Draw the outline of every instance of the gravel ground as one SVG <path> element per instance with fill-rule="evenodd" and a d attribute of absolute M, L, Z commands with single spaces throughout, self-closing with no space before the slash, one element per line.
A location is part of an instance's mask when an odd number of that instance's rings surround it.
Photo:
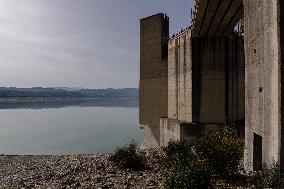
<path fill-rule="evenodd" d="M 162 179 L 161 170 L 157 165 L 153 165 L 151 169 L 143 171 L 136 171 L 128 170 L 124 171 L 119 169 L 109 161 L 109 154 L 104 154 L 102 155 L 71 155 L 53 156 L 49 155 L 45 156 L 10 156 L 0 155 L 0 189 L 5 188 L 99 188 L 103 189 L 112 188 L 162 188 Z"/>

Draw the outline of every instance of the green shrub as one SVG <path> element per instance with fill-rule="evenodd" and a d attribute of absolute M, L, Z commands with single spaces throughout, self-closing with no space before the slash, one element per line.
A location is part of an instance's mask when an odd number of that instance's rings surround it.
<path fill-rule="evenodd" d="M 116 149 L 114 153 L 110 158 L 111 161 L 117 166 L 122 169 L 129 169 L 138 170 L 142 170 L 147 168 L 145 161 L 145 159 L 143 155 L 138 153 L 137 150 L 137 144 L 134 140 L 123 147 L 119 148 Z"/>
<path fill-rule="evenodd" d="M 176 188 L 178 189 L 182 189 L 193 188 L 191 189 L 207 188 L 210 184 L 211 178 L 211 174 L 207 171 L 209 171 L 207 167 L 207 162 L 201 161 L 197 154 L 195 153 L 194 148 L 194 142 L 186 140 L 179 141 L 171 141 L 166 148 L 162 148 L 165 154 L 164 163 L 166 165 L 166 169 L 164 175 L 164 187 L 170 189 Z"/>
<path fill-rule="evenodd" d="M 163 167 L 169 167 L 173 164 L 175 165 L 177 162 L 177 160 L 179 164 L 185 164 L 188 159 L 192 156 L 192 143 L 186 140 L 177 141 L 171 140 L 173 141 L 170 141 L 167 147 L 162 148 L 163 154 L 161 162 Z"/>
<path fill-rule="evenodd" d="M 244 147 L 244 140 L 234 137 L 234 130 L 230 127 L 226 126 L 226 127 L 214 131 L 205 136 L 200 138 L 197 142 L 195 146 L 196 152 L 200 158 L 208 163 L 208 167 L 212 172 L 214 177 L 218 177 L 224 179 L 228 179 L 236 177 L 238 175 L 239 171 L 240 162 L 243 157 Z"/>
<path fill-rule="evenodd" d="M 284 178 L 281 174 L 280 168 L 279 164 L 273 164 L 271 168 L 265 169 L 262 176 L 261 177 L 261 182 L 265 188 L 284 188 Z"/>
<path fill-rule="evenodd" d="M 186 157 L 190 155 L 191 153 L 192 143 L 190 141 L 186 140 L 176 141 L 173 140 L 169 142 L 168 146 L 163 148 L 163 152 L 164 151 L 166 156 L 171 157 L 177 155 L 186 156 Z"/>
<path fill-rule="evenodd" d="M 176 188 L 180 189 L 187 188 L 209 188 L 211 184 L 212 179 L 230 179 L 238 175 L 240 162 L 243 156 L 244 142 L 243 140 L 234 137 L 234 130 L 229 127 L 225 127 L 214 131 L 198 139 L 194 143 L 185 141 L 175 142 L 171 142 L 168 147 L 164 149 L 166 155 L 166 159 L 168 163 L 164 176 L 165 178 L 165 188 Z"/>
<path fill-rule="evenodd" d="M 208 188 L 210 185 L 211 179 L 211 175 L 208 171 L 207 167 L 206 162 L 199 161 L 197 157 L 192 153 L 186 158 L 180 155 L 172 156 L 171 164 L 169 165 L 164 174 L 164 180 L 165 178 L 164 186 L 165 188 L 170 189 L 186 189 L 188 188 L 193 189 L 197 189 Z"/>

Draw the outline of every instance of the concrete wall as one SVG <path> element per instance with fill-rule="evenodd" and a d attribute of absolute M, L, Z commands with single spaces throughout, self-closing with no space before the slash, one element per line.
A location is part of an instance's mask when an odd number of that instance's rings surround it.
<path fill-rule="evenodd" d="M 226 115 L 230 122 L 231 121 L 240 121 L 240 120 L 244 121 L 245 117 L 245 64 L 244 45 L 244 41 L 242 38 L 238 37 L 232 37 L 234 38 L 229 38 L 228 43 L 228 47 L 229 47 L 226 53 L 229 53 L 230 56 L 228 56 L 229 61 L 225 63 L 228 65 L 226 66 L 227 72 L 226 81 L 227 97 L 227 115 Z"/>
<path fill-rule="evenodd" d="M 244 45 L 242 37 L 235 35 L 229 37 L 211 38 L 191 38 L 191 29 L 188 30 L 169 40 L 168 63 L 168 118 L 161 119 L 160 129 L 161 145 L 166 145 L 170 139 L 180 139 L 186 133 L 189 137 L 193 137 L 194 133 L 200 133 L 205 132 L 211 128 L 218 128 L 224 125 L 225 120 L 237 122 L 244 119 L 244 75 L 245 66 L 244 59 Z M 199 126 L 200 131 L 197 131 Z M 192 124 L 193 122 L 198 124 Z"/>
<path fill-rule="evenodd" d="M 158 14 L 153 16 L 141 19 L 140 26 L 140 73 L 139 107 L 139 124 L 144 125 L 155 127 L 159 127 L 160 123 L 160 117 L 167 117 L 168 111 L 168 75 L 167 56 L 168 48 L 169 26 L 169 19 L 163 14 Z"/>
<path fill-rule="evenodd" d="M 193 39 L 193 92 L 193 122 L 203 124 L 216 124 L 225 123 L 226 120 L 231 121 L 238 121 L 244 119 L 244 60 L 243 39 L 238 36 L 229 36 L 231 37 L 208 38 L 197 38 Z"/>
<path fill-rule="evenodd" d="M 278 9 L 280 16 L 280 22 L 278 19 L 279 28 L 280 26 L 280 31 L 278 36 L 280 37 L 280 42 L 281 60 L 281 65 L 284 65 L 284 28 L 284 1 L 280 1 L 280 10 Z M 284 137 L 284 128 L 281 122 L 281 141 L 280 164 L 283 171 L 284 167 L 284 147 L 283 143 Z M 281 107 L 283 107 L 284 105 L 284 96 L 283 98 L 284 93 L 284 89 L 282 86 L 281 89 Z M 281 83 L 284 83 L 284 70 L 282 67 L 281 70 Z M 281 111 L 281 116 L 283 119 L 284 115 L 284 111 Z"/>
<path fill-rule="evenodd" d="M 192 59 L 191 36 L 191 30 L 189 29 L 181 34 L 169 40 L 168 57 L 168 118 L 178 120 L 182 122 L 192 122 Z"/>
<path fill-rule="evenodd" d="M 150 126 L 144 125 L 143 127 L 144 139 L 142 144 L 142 148 L 146 149 L 153 148 L 159 148 L 160 146 L 160 137 L 161 139 L 160 134 L 160 127 L 154 126 Z"/>
<path fill-rule="evenodd" d="M 262 164 L 270 165 L 274 162 L 279 162 L 280 157 L 281 113 L 281 72 L 279 26 L 280 0 L 244 0 L 244 12 L 245 34 L 245 54 L 246 64 L 245 68 L 246 74 L 245 81 L 246 91 L 245 96 L 246 132 L 245 141 L 246 139 L 245 157 L 244 161 L 246 170 L 249 171 L 253 170 L 253 149 L 254 133 L 262 137 Z"/>
<path fill-rule="evenodd" d="M 180 121 L 178 121 L 175 119 L 161 118 L 160 123 L 160 146 L 167 146 L 170 141 L 173 140 L 180 140 L 181 138 L 181 130 Z"/>

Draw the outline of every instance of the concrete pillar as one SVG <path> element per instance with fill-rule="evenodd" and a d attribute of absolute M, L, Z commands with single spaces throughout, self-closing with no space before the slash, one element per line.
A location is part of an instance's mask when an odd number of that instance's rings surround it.
<path fill-rule="evenodd" d="M 262 160 L 261 164 L 270 166 L 274 162 L 280 163 L 281 135 L 281 98 L 282 94 L 281 89 L 281 73 L 280 28 L 279 17 L 280 9 L 280 0 L 244 0 L 244 13 L 245 35 L 245 89 L 245 122 L 246 126 L 245 139 L 246 146 L 245 151 L 244 163 L 246 171 L 252 171 L 254 168 L 254 150 L 258 149 L 254 145 L 255 136 L 261 136 L 262 140 L 261 149 L 262 147 Z"/>
<path fill-rule="evenodd" d="M 168 49 L 169 27 L 169 19 L 165 14 L 160 13 L 140 20 L 140 68 L 139 113 L 139 123 L 144 126 L 145 139 L 146 137 L 148 142 L 149 141 L 147 145 L 152 143 L 151 147 L 159 145 L 159 135 L 160 117 L 167 117 L 168 111 Z"/>

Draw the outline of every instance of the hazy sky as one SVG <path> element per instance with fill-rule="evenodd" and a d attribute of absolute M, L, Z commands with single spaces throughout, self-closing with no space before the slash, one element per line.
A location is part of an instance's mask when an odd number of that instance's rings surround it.
<path fill-rule="evenodd" d="M 46 87 L 57 86 L 82 87 L 93 88 L 104 88 L 111 87 L 115 88 L 126 87 L 138 87 L 139 79 L 139 19 L 160 12 L 166 12 L 170 17 L 170 31 L 172 33 L 190 24 L 190 11 L 193 5 L 193 0 L 0 0 L 0 86 L 10 86 L 23 87 L 42 86 Z"/>

